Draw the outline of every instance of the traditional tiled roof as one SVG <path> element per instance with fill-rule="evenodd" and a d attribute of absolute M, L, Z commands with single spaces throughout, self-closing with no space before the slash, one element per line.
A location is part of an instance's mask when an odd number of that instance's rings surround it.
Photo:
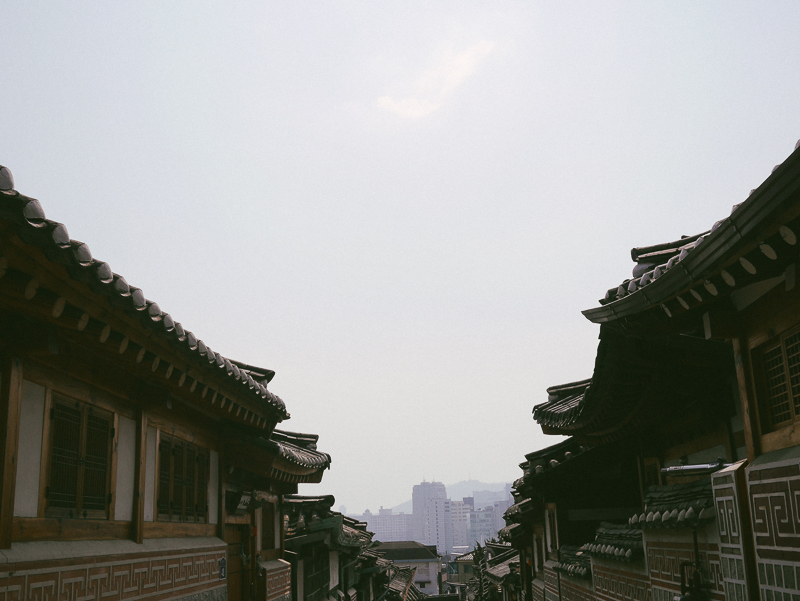
<path fill-rule="evenodd" d="M 288 461 L 304 468 L 323 469 L 328 468 L 331 463 L 331 457 L 326 453 L 318 452 L 315 447 L 319 435 L 301 434 L 279 430 L 274 430 L 269 439 L 269 443 L 274 447 L 277 453 Z"/>
<path fill-rule="evenodd" d="M 546 421 L 556 427 L 570 423 L 578 417 L 583 407 L 583 400 L 587 389 L 590 385 L 591 378 L 578 382 L 547 388 L 548 402 L 534 407 L 534 419 L 538 422 Z"/>
<path fill-rule="evenodd" d="M 487 556 L 491 559 L 498 557 L 502 554 L 506 553 L 513 550 L 510 544 L 505 543 L 501 542 L 497 542 L 487 541 L 484 547 L 487 553 Z"/>
<path fill-rule="evenodd" d="M 336 501 L 333 495 L 315 496 L 283 495 L 284 520 L 285 530 L 287 539 L 300 535 L 309 524 L 331 516 L 330 509 Z"/>
<path fill-rule="evenodd" d="M 391 541 L 389 542 L 379 542 L 376 547 L 376 550 L 383 553 L 384 557 L 393 561 L 416 560 L 435 560 L 439 558 L 435 545 L 424 545 L 415 541 Z"/>
<path fill-rule="evenodd" d="M 588 446 L 580 443 L 576 438 L 570 438 L 549 447 L 527 454 L 526 459 L 520 466 L 524 475 L 513 483 L 513 487 L 518 493 L 522 493 L 528 487 L 538 478 L 545 477 L 561 466 L 589 450 Z M 517 511 L 530 511 L 534 509 L 533 502 L 526 503 L 522 501 L 509 509 L 507 515 L 513 518 Z"/>
<path fill-rule="evenodd" d="M 731 363 L 730 349 L 724 342 L 685 336 L 675 336 L 647 339 L 630 336 L 609 326 L 602 326 L 593 376 L 590 381 L 584 381 L 583 393 L 572 398 L 573 405 L 565 411 L 561 396 L 550 394 L 547 402 L 534 407 L 534 418 L 546 433 L 579 436 L 583 442 L 604 442 L 618 438 L 631 431 L 642 432 L 649 426 L 692 406 L 704 407 L 709 412 L 727 402 L 729 386 L 726 379 Z"/>
<path fill-rule="evenodd" d="M 156 303 L 146 298 L 142 290 L 129 284 L 124 277 L 113 272 L 109 264 L 93 257 L 87 244 L 70 238 L 66 225 L 47 219 L 38 200 L 20 194 L 15 190 L 0 189 L 0 220 L 8 223 L 4 236 L 15 234 L 23 244 L 38 248 L 52 267 L 50 277 L 63 271 L 82 293 L 99 295 L 107 300 L 106 314 L 92 303 L 81 303 L 76 297 L 60 298 L 53 307 L 53 316 L 72 314 L 79 315 L 77 330 L 92 329 L 94 323 L 101 331 L 101 342 L 119 338 L 119 353 L 141 349 L 136 359 L 156 371 L 160 366 L 168 378 L 183 385 L 185 380 L 194 392 L 199 380 L 203 398 L 224 400 L 218 382 L 224 382 L 267 412 L 270 422 L 288 419 L 289 415 L 282 400 L 266 388 L 275 372 L 234 361 L 213 350 Z M 116 332 L 102 321 L 102 316 L 109 313 L 115 315 L 123 322 L 131 323 L 132 318 L 146 332 L 136 341 Z M 5 246 L 4 252 L 15 254 L 0 257 L 0 271 L 4 276 L 16 265 L 30 261 L 29 256 L 13 243 Z M 149 336 L 168 342 L 178 360 L 171 366 L 159 354 L 157 348 L 148 346 Z M 27 289 L 28 295 L 44 297 L 48 283 L 34 278 Z M 5 169 L 3 179 L 8 187 L 14 183 Z M 260 418 L 259 423 L 266 427 L 269 420 Z M 21 277 L 29 277 L 28 273 L 20 273 Z"/>
<path fill-rule="evenodd" d="M 525 535 L 525 529 L 522 524 L 512 524 L 501 529 L 498 533 L 498 537 L 503 541 L 512 542 L 516 540 L 521 536 Z"/>
<path fill-rule="evenodd" d="M 553 567 L 554 571 L 585 579 L 591 579 L 591 560 L 590 555 L 577 547 L 566 545 L 562 545 L 559 549 L 559 561 Z"/>
<path fill-rule="evenodd" d="M 371 545 L 362 548 L 359 554 L 359 570 L 363 571 L 367 570 L 373 572 L 377 572 L 382 573 L 387 571 L 394 565 L 392 561 L 386 559 Z"/>
<path fill-rule="evenodd" d="M 715 518 L 715 514 L 711 482 L 710 478 L 705 478 L 691 483 L 666 486 L 650 486 L 647 490 L 645 497 L 645 510 L 640 514 L 630 517 L 629 524 L 633 527 L 648 529 L 655 528 L 671 528 L 692 527 Z"/>
<path fill-rule="evenodd" d="M 636 263 L 632 278 L 609 290 L 600 302 L 601 306 L 582 313 L 595 324 L 621 319 L 656 308 L 660 317 L 671 317 L 704 305 L 755 280 L 780 275 L 785 265 L 794 261 L 798 253 L 797 236 L 800 231 L 800 219 L 791 213 L 791 207 L 798 205 L 798 187 L 800 183 L 800 141 L 793 152 L 782 164 L 776 166 L 771 175 L 741 203 L 734 205 L 730 216 L 716 222 L 708 231 L 668 243 L 633 249 L 630 254 Z"/>
<path fill-rule="evenodd" d="M 506 576 L 510 573 L 511 564 L 519 564 L 520 558 L 519 552 L 515 550 L 511 550 L 489 561 L 489 565 L 484 572 L 487 577 L 497 583 L 501 583 Z"/>
<path fill-rule="evenodd" d="M 535 504 L 532 499 L 526 498 L 508 508 L 505 512 L 503 517 L 506 523 L 521 523 L 525 515 L 532 512 L 535 508 Z"/>
<path fill-rule="evenodd" d="M 406 601 L 420 601 L 428 597 L 419 590 L 413 582 L 412 582 L 410 586 L 406 597 Z"/>
<path fill-rule="evenodd" d="M 705 238 L 713 229 L 698 234 L 690 236 L 682 236 L 679 240 L 647 247 L 633 248 L 631 252 L 631 258 L 636 264 L 633 269 L 633 278 L 627 279 L 617 287 L 608 290 L 605 296 L 599 302 L 604 305 L 624 297 L 649 284 L 659 277 L 678 262 L 687 256 L 689 252 L 702 243 Z M 718 228 L 721 222 L 717 222 L 714 229 Z"/>
<path fill-rule="evenodd" d="M 582 546 L 581 550 L 595 556 L 622 561 L 630 561 L 640 558 L 643 554 L 643 544 L 642 531 L 628 524 L 622 525 L 604 522 L 597 528 L 595 540 Z"/>
<path fill-rule="evenodd" d="M 416 587 L 413 584 L 413 579 L 416 569 L 411 567 L 401 566 L 395 566 L 391 581 L 389 583 L 386 596 L 396 601 L 415 601 L 420 598 L 421 593 L 417 588 L 416 592 L 409 590 Z"/>
<path fill-rule="evenodd" d="M 454 561 L 461 562 L 466 562 L 473 563 L 474 559 L 474 551 L 470 551 L 470 552 L 457 556 L 454 560 Z"/>
<path fill-rule="evenodd" d="M 343 524 L 340 532 L 338 536 L 338 541 L 341 546 L 355 546 L 361 548 L 365 548 L 371 545 L 373 533 L 360 529 L 355 528 L 347 524 Z"/>
<path fill-rule="evenodd" d="M 330 540 L 336 546 L 354 548 L 358 551 L 360 559 L 373 561 L 380 566 L 377 561 L 384 554 L 370 549 L 373 544 L 372 539 L 373 533 L 366 530 L 366 524 L 330 510 L 335 501 L 332 495 L 323 496 L 284 495 L 284 522 L 287 542 L 303 534 L 316 531 L 330 531 Z"/>
<path fill-rule="evenodd" d="M 252 471 L 264 476 L 283 482 L 296 483 L 320 482 L 324 471 L 330 466 L 331 460 L 329 455 L 316 450 L 317 436 L 276 430 L 272 432 L 269 438 L 262 436 L 251 436 L 247 434 L 235 434 L 225 437 L 225 452 L 229 462 L 241 469 Z"/>

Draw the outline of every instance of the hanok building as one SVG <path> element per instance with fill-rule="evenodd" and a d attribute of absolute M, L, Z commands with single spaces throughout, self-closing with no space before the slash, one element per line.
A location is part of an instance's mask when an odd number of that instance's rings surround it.
<path fill-rule="evenodd" d="M 728 368 L 735 371 L 743 441 L 733 433 L 735 447 L 743 443 L 746 460 L 711 475 L 720 542 L 720 564 L 726 598 L 779 598 L 797 594 L 800 587 L 800 520 L 795 491 L 800 481 L 800 439 L 796 425 L 800 410 L 800 383 L 797 366 L 800 358 L 800 293 L 796 284 L 796 266 L 800 251 L 796 241 L 800 228 L 800 151 L 797 147 L 743 203 L 734 206 L 730 216 L 715 223 L 708 232 L 652 250 L 646 259 L 635 249 L 632 256 L 640 266 L 641 275 L 608 292 L 600 307 L 583 312 L 592 321 L 616 328 L 630 336 L 658 336 L 684 334 L 728 343 L 733 353 Z"/>
<path fill-rule="evenodd" d="M 453 590 L 459 590 L 463 588 L 473 576 L 474 551 L 469 552 L 455 557 L 448 565 L 448 586 Z"/>
<path fill-rule="evenodd" d="M 372 540 L 373 534 L 366 530 L 366 524 L 331 510 L 335 500 L 333 496 L 312 496 L 286 495 L 284 499 L 284 523 L 287 558 L 292 566 L 292 600 L 297 601 L 374 601 L 385 593 L 391 577 L 392 562 L 385 559 Z"/>
<path fill-rule="evenodd" d="M 388 542 L 380 542 L 376 549 L 388 560 L 392 561 L 395 565 L 415 568 L 414 581 L 416 587 L 425 595 L 439 595 L 442 591 L 442 586 L 446 581 L 446 572 L 442 574 L 441 563 L 441 558 L 438 554 L 436 545 L 424 545 L 415 541 L 392 541 Z"/>
<path fill-rule="evenodd" d="M 800 594 L 800 517 L 795 490 L 800 484 L 800 436 L 796 427 L 800 410 L 800 294 L 796 285 L 797 235 L 800 230 L 800 150 L 795 150 L 748 198 L 706 232 L 659 245 L 632 249 L 633 277 L 608 291 L 598 307 L 583 313 L 602 328 L 593 378 L 562 394 L 553 390 L 547 403 L 536 407 L 533 415 L 547 433 L 569 435 L 591 455 L 617 444 L 635 457 L 641 507 L 624 522 L 605 520 L 597 524 L 594 536 L 580 542 L 569 514 L 555 507 L 558 554 L 544 562 L 544 583 L 537 588 L 538 573 L 531 569 L 532 597 L 561 598 L 635 599 L 665 601 L 685 592 L 717 600 L 790 599 Z M 546 500 L 548 488 L 537 484 L 533 474 L 558 467 L 535 461 L 527 464 L 505 535 L 520 548 L 536 552 L 535 526 L 553 519 L 536 504 Z M 590 554 L 591 580 L 580 585 L 568 571 Z M 584 485 L 592 475 L 587 470 L 569 477 Z M 565 553 L 567 545 L 581 546 Z"/>
<path fill-rule="evenodd" d="M 474 577 L 468 583 L 465 593 L 465 601 L 517 601 L 521 598 L 523 588 L 519 570 L 520 566 L 520 552 L 511 545 L 487 542 L 485 546 L 473 552 L 474 568 Z"/>
<path fill-rule="evenodd" d="M 387 589 L 386 598 L 390 601 L 421 601 L 427 597 L 415 586 L 414 581 L 415 568 L 406 566 L 393 566 L 391 570 L 392 577 Z"/>
<path fill-rule="evenodd" d="M 93 258 L 86 244 L 71 239 L 64 225 L 47 219 L 38 201 L 15 192 L 9 170 L 0 168 L 0 445 L 0 588 L 13 599 L 219 599 L 288 599 L 290 588 L 290 565 L 283 560 L 282 495 L 296 492 L 298 482 L 319 482 L 331 458 L 315 450 L 316 437 L 274 430 L 276 425 L 290 417 L 282 400 L 267 389 L 274 372 L 232 360 L 213 350 L 103 262 Z"/>

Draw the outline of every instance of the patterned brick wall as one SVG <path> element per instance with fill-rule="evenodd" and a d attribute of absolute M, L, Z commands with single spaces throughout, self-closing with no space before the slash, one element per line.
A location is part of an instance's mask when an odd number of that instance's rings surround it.
<path fill-rule="evenodd" d="M 798 495 L 800 495 L 800 467 L 795 460 L 795 464 L 785 465 L 767 464 L 748 469 L 749 492 L 751 501 L 753 529 L 758 557 L 769 560 L 785 560 L 800 562 L 800 514 L 798 514 Z"/>
<path fill-rule="evenodd" d="M 279 569 L 274 569 L 267 571 L 266 578 L 266 601 L 288 601 L 291 597 L 291 566 L 288 564 Z M 355 592 L 352 594 L 355 596 Z"/>
<path fill-rule="evenodd" d="M 532 601 L 544 601 L 544 588 L 539 587 L 534 584 L 532 587 Z"/>
<path fill-rule="evenodd" d="M 748 503 L 743 476 L 745 462 L 739 462 L 712 475 L 712 485 L 717 515 L 717 523 L 720 542 L 720 559 L 723 575 L 725 595 L 728 601 L 750 601 L 748 577 L 746 567 L 747 561 L 752 562 L 752 547 L 749 542 L 752 535 L 750 529 Z"/>
<path fill-rule="evenodd" d="M 786 461 L 780 461 L 750 467 L 747 471 L 753 532 L 758 565 L 758 579 L 762 601 L 780 601 L 800 598 L 800 509 L 800 463 L 797 458 Z"/>
<path fill-rule="evenodd" d="M 582 581 L 576 578 L 572 578 L 562 575 L 561 582 L 561 591 L 562 601 L 595 601 L 594 593 L 591 589 L 591 581 Z"/>
<path fill-rule="evenodd" d="M 647 543 L 647 556 L 652 589 L 657 587 L 679 595 L 681 582 L 680 563 L 694 560 L 693 542 L 665 542 L 661 541 Z M 699 559 L 703 564 L 705 573 L 711 586 L 711 598 L 720 601 L 725 601 L 723 577 L 717 544 L 699 544 Z M 690 540 L 692 530 L 677 531 Z"/>
<path fill-rule="evenodd" d="M 143 600 L 162 601 L 195 595 L 226 586 L 226 580 L 219 580 L 219 560 L 225 556 L 225 549 L 184 552 L 171 552 L 167 555 L 110 559 L 103 557 L 75 560 L 48 561 L 2 566 L 9 571 L 0 572 L 0 601 L 134 601 Z"/>
<path fill-rule="evenodd" d="M 625 564 L 621 564 L 621 569 L 613 569 L 598 565 L 594 560 L 592 565 L 595 594 L 597 599 L 601 601 L 654 601 L 649 580 L 646 574 L 624 570 Z"/>
<path fill-rule="evenodd" d="M 544 578 L 545 586 L 544 593 L 545 601 L 557 601 L 559 597 L 558 592 L 558 575 L 552 568 L 549 561 L 544 567 Z"/>

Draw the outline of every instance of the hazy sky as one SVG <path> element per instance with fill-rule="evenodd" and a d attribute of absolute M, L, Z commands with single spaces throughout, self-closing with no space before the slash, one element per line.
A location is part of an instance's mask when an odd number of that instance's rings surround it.
<path fill-rule="evenodd" d="M 546 387 L 591 376 L 599 330 L 580 314 L 631 273 L 630 247 L 672 240 L 707 229 L 740 202 L 792 151 L 800 131 L 800 2 L 396 2 L 233 2 L 46 2 L 5 3 L 0 44 L 0 164 L 10 167 L 20 192 L 40 199 L 48 217 L 65 223 L 72 237 L 87 242 L 91 251 L 215 349 L 230 357 L 278 371 L 270 389 L 284 399 L 292 416 L 281 428 L 320 434 L 319 448 L 333 455 L 332 469 L 319 485 L 301 487 L 301 493 L 333 493 L 351 512 L 399 504 L 424 477 L 450 483 L 470 477 L 495 482 L 517 479 L 523 454 L 558 441 L 542 435 L 530 416 L 533 405 L 546 400 Z"/>

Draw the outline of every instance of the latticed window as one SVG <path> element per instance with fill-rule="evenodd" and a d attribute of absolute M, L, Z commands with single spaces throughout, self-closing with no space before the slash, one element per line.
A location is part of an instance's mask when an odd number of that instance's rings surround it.
<path fill-rule="evenodd" d="M 322 601 L 329 596 L 330 573 L 329 554 L 326 547 L 315 547 L 310 557 L 306 556 L 303 562 L 303 583 L 304 601 Z"/>
<path fill-rule="evenodd" d="M 167 521 L 205 523 L 207 510 L 208 462 L 208 454 L 207 450 L 177 438 L 161 435 L 159 449 L 158 520 Z"/>
<path fill-rule="evenodd" d="M 800 331 L 793 330 L 776 341 L 766 346 L 761 353 L 761 360 L 763 383 L 763 390 L 766 402 L 763 407 L 764 415 L 767 421 L 773 428 L 793 421 L 800 415 Z"/>
<path fill-rule="evenodd" d="M 108 518 L 110 476 L 111 451 L 113 436 L 113 415 L 106 411 L 53 394 L 53 403 L 50 415 L 50 460 L 46 496 L 48 516 L 82 518 Z"/>

